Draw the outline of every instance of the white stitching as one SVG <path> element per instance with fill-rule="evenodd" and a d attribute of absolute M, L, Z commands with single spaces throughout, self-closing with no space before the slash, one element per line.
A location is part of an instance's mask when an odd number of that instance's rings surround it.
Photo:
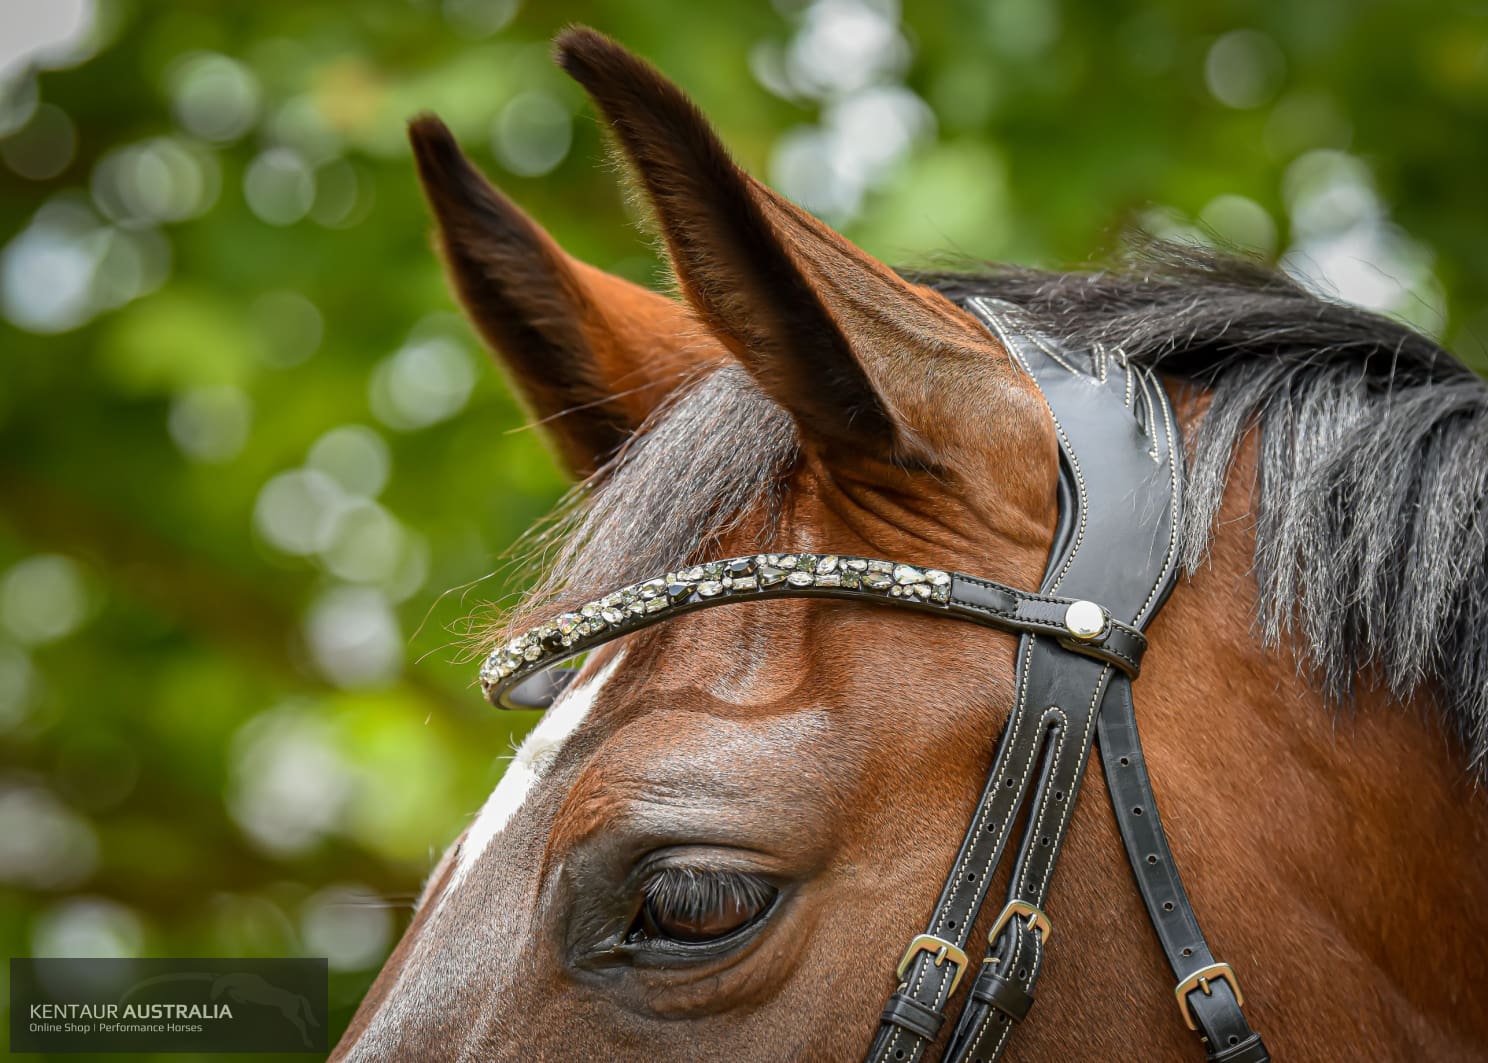
<path fill-rule="evenodd" d="M 1030 965 L 1030 973 L 1029 984 L 1033 981 L 1041 964 L 1042 948 L 1042 936 L 1034 932 L 1034 958 Z M 995 1061 L 1003 1050 L 1004 1043 L 1016 1023 L 1010 1020 L 1004 1026 L 990 1056 L 988 1057 L 989 1061 Z M 1018 946 L 1021 953 L 1021 939 Z"/>
<path fill-rule="evenodd" d="M 1050 405 L 1049 412 L 1057 433 L 1063 443 L 1063 451 L 1075 475 L 1080 504 L 1079 509 L 1079 524 L 1074 541 L 1061 569 L 1051 584 L 1051 590 L 1057 590 L 1073 562 L 1083 541 L 1086 527 L 1088 506 L 1085 480 L 1073 447 L 1057 415 Z M 1016 359 L 1030 377 L 1034 376 L 1028 363 L 1008 332 L 1002 327 L 1001 320 L 993 312 L 989 304 L 977 297 L 972 300 L 993 320 L 984 323 L 994 332 L 1003 345 Z M 1026 330 L 1022 335 L 1071 372 L 1076 372 L 1070 366 L 1040 342 L 1035 334 Z"/>
<path fill-rule="evenodd" d="M 1051 706 L 1050 711 L 1057 714 L 1061 722 L 1060 732 L 1056 742 L 1050 775 L 1051 780 L 1055 774 L 1069 729 L 1067 714 L 1057 706 Z M 1045 814 L 1049 806 L 1047 797 L 1040 805 L 1034 827 L 1028 836 L 1031 840 L 1036 838 L 1043 822 Z M 1057 846 L 1055 852 L 1051 852 L 1048 866 L 1052 867 L 1053 859 L 1057 852 Z M 1072 801 L 1063 802 L 1066 813 Z M 1089 725 L 1087 720 L 1087 735 Z"/>
<path fill-rule="evenodd" d="M 1018 693 L 1018 702 L 1012 718 L 1014 730 L 1010 736 L 1007 748 L 1010 752 L 1015 748 L 1023 719 L 1023 708 L 1026 704 L 1028 663 L 1038 636 L 1030 635 L 1021 673 L 1024 677 Z M 1017 809 L 1021 802 L 1012 805 L 1011 814 L 1004 818 L 999 828 L 994 844 L 990 849 L 987 862 L 983 868 L 980 888 L 986 888 L 987 874 L 995 858 L 1000 852 L 1007 830 L 1016 817 Z M 1028 760 L 1023 767 L 1018 791 L 1020 794 L 1030 774 L 1038 744 L 1034 743 L 1030 750 Z M 983 814 L 975 823 L 974 827 L 978 833 L 983 830 L 995 802 L 989 802 Z M 958 879 L 964 876 L 965 867 L 971 856 L 972 845 L 957 865 L 956 872 Z M 946 912 L 942 912 L 936 919 L 936 930 L 942 930 Z"/>
<path fill-rule="evenodd" d="M 1162 567 L 1145 602 L 1132 622 L 1139 625 L 1147 616 L 1147 612 L 1155 600 L 1160 588 L 1167 578 L 1175 561 L 1179 535 L 1178 447 L 1174 428 L 1171 402 L 1159 402 L 1163 414 L 1168 451 L 1167 463 L 1169 472 L 1170 498 L 1169 544 Z M 1160 388 L 1160 383 L 1153 382 Z"/>
<path fill-rule="evenodd" d="M 1059 852 L 1062 848 L 1062 836 L 1065 824 L 1075 801 L 1075 794 L 1069 793 L 1064 801 L 1060 819 L 1052 836 L 1058 841 L 1045 866 L 1044 872 L 1035 895 L 1042 905 L 1050 875 L 1056 862 Z M 1104 668 L 1098 678 L 1088 711 L 1086 724 L 1082 736 L 1080 750 L 1086 750 L 1090 739 L 1090 733 L 1097 715 L 1096 706 L 1110 679 L 1110 666 Z M 1042 822 L 1044 808 L 1040 808 L 1039 822 Z"/>

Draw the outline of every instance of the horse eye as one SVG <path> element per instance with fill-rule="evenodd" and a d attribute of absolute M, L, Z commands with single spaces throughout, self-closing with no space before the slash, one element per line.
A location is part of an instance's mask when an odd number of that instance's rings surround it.
<path fill-rule="evenodd" d="M 685 944 L 700 944 L 724 938 L 759 919 L 773 902 L 779 891 L 761 877 L 744 873 L 707 871 L 689 868 L 666 868 L 650 878 L 643 887 L 644 901 L 629 940 L 662 939 Z"/>

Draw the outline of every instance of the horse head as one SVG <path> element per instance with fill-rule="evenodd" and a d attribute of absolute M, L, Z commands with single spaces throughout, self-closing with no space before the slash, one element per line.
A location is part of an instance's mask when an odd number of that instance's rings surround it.
<path fill-rule="evenodd" d="M 893 983 L 894 965 L 933 907 L 986 778 L 1013 695 L 1018 640 L 1006 632 L 848 602 L 790 599 L 693 612 L 610 643 L 593 653 L 521 747 L 483 809 L 434 869 L 410 926 L 337 1050 L 336 1059 L 840 1059 L 862 1055 Z M 1036 590 L 1056 531 L 1059 437 L 1044 398 L 995 334 L 938 289 L 905 279 L 739 169 L 689 99 L 647 64 L 598 34 L 580 28 L 559 38 L 557 60 L 590 94 L 642 189 L 673 267 L 680 298 L 666 298 L 578 261 L 477 173 L 436 118 L 415 120 L 411 139 L 453 287 L 583 492 L 545 588 L 512 619 L 513 629 L 543 622 L 620 584 L 713 557 L 806 551 L 903 559 Z M 1400 766 L 1440 759 L 1439 738 L 1408 713 L 1376 713 L 1349 758 L 1339 758 L 1331 719 L 1292 656 L 1269 652 L 1257 637 L 1247 497 L 1220 482 L 1211 514 L 1225 528 L 1155 625 L 1141 699 L 1153 773 L 1173 781 L 1170 832 L 1196 859 L 1193 880 L 1214 931 L 1255 961 L 1248 991 L 1299 1052 L 1314 1044 L 1311 1023 L 1348 1020 L 1389 1038 L 1405 1013 L 1439 1016 L 1427 990 L 1406 989 L 1391 1007 L 1354 1007 L 1377 989 L 1365 968 L 1298 964 L 1299 947 L 1357 951 L 1417 970 L 1410 921 L 1379 933 L 1348 902 L 1353 861 L 1382 850 L 1424 852 L 1391 802 L 1443 811 L 1461 799 L 1445 775 Z M 1191 1053 L 1108 814 L 1088 800 L 1076 807 L 1055 898 L 1067 925 L 1041 992 L 1064 1003 L 1029 1031 L 1026 1050 L 1081 1059 Z M 1375 897 L 1458 904 L 1452 881 L 1420 875 Z M 1253 480 L 1258 457 L 1240 426 L 1232 478 Z M 1184 422 L 1201 418 L 1211 397 L 1198 385 L 1179 394 Z M 1432 814 L 1457 851 L 1482 829 Z M 1330 898 L 1298 923 L 1296 894 L 1302 883 Z M 1301 983 L 1303 1003 L 1283 1004 L 1282 977 Z M 1324 801 L 1310 783 L 1321 776 L 1336 800 Z"/>

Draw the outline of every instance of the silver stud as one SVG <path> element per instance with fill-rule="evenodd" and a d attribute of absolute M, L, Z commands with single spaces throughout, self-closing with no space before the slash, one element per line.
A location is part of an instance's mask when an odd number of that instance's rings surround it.
<path fill-rule="evenodd" d="M 1106 617 L 1100 606 L 1093 602 L 1085 600 L 1076 600 L 1067 607 L 1064 620 L 1065 628 L 1074 638 L 1084 641 L 1095 639 L 1103 633 L 1106 627 Z"/>

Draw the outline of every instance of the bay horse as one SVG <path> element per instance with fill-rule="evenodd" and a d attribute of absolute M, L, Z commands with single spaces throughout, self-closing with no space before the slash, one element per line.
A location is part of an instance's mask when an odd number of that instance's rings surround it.
<path fill-rule="evenodd" d="M 1211 940 L 1245 982 L 1245 1013 L 1281 1060 L 1488 1058 L 1488 802 L 1480 786 L 1488 743 L 1488 391 L 1464 365 L 1407 326 L 1310 294 L 1286 277 L 1244 260 L 1160 246 L 1121 270 L 1066 274 L 1005 267 L 904 277 L 741 171 L 684 93 L 641 60 L 589 29 L 560 36 L 556 59 L 592 96 L 653 210 L 682 298 L 663 297 L 575 260 L 477 173 L 436 118 L 415 119 L 410 135 L 453 287 L 581 488 L 559 529 L 550 573 L 511 621 L 511 631 L 551 619 L 612 587 L 706 557 L 812 550 L 907 558 L 1036 590 L 1055 531 L 1059 451 L 1048 406 L 1001 342 L 962 308 L 976 294 L 1011 303 L 1052 337 L 1160 371 L 1187 441 L 1180 582 L 1151 628 L 1138 701 L 1149 762 L 1173 845 Z M 837 1060 L 863 1057 L 905 945 L 924 925 L 988 772 L 1014 684 L 1016 639 L 1000 631 L 848 602 L 791 599 L 698 611 L 597 649 L 521 746 L 490 799 L 433 870 L 411 924 L 336 1049 L 336 1060 Z M 1196 1058 L 1103 799 L 1087 793 L 1076 806 L 1048 911 L 1060 934 L 1009 1059 Z"/>

